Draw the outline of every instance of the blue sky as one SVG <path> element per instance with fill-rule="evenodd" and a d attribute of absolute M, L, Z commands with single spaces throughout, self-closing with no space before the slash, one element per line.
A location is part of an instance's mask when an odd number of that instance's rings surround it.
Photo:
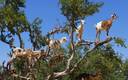
<path fill-rule="evenodd" d="M 95 40 L 95 29 L 94 25 L 98 22 L 102 20 L 105 20 L 111 17 L 110 16 L 114 11 L 118 16 L 119 17 L 113 24 L 113 25 L 110 30 L 110 34 L 108 35 L 120 37 L 126 40 L 127 45 L 128 43 L 128 36 L 127 38 L 128 32 L 128 25 L 127 27 L 128 21 L 128 9 L 127 11 L 128 5 L 128 0 L 89 0 L 95 2 L 100 2 L 100 1 L 104 2 L 104 5 L 100 8 L 100 12 L 96 13 L 93 15 L 86 18 L 85 25 L 84 35 L 84 39 L 91 40 Z M 37 17 L 38 17 L 43 20 L 42 25 L 41 23 L 43 34 L 45 34 L 52 29 L 53 29 L 53 27 L 57 25 L 59 20 L 59 23 L 64 24 L 64 23 L 66 20 L 64 16 L 60 14 L 62 13 L 61 12 L 59 8 L 58 0 L 27 0 L 26 3 L 26 5 L 25 12 L 29 21 L 31 22 Z M 10 51 L 8 46 L 5 44 L 1 42 L 0 43 L 0 62 L 1 62 L 8 59 L 7 52 L 9 52 Z M 124 58 L 128 58 L 128 49 L 114 46 L 115 50 L 120 53 L 121 53 Z M 28 36 L 26 34 L 22 34 L 24 39 L 25 43 L 28 43 L 24 46 L 27 48 L 30 48 L 30 43 L 28 41 Z M 102 32 L 102 39 L 105 39 L 105 32 Z M 18 45 L 19 47 L 18 41 L 17 39 L 15 43 L 17 47 Z"/>

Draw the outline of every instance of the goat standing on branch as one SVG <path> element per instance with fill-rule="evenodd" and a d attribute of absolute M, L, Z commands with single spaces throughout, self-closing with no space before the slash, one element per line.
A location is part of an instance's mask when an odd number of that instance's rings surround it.
<path fill-rule="evenodd" d="M 10 70 L 11 66 L 11 64 L 12 64 L 14 59 L 18 57 L 22 57 L 21 56 L 26 54 L 25 50 L 19 47 L 15 47 L 13 48 L 12 49 L 12 55 L 10 60 L 8 61 L 7 66 Z"/>
<path fill-rule="evenodd" d="M 82 41 L 82 36 L 84 28 L 83 29 L 85 21 L 84 20 L 80 20 L 80 24 L 77 28 L 76 31 L 76 35 L 79 41 Z"/>
<path fill-rule="evenodd" d="M 67 38 L 65 37 L 63 37 L 59 40 L 51 40 L 53 39 L 48 40 L 48 44 L 49 48 L 56 48 L 57 49 L 61 47 L 59 46 L 67 41 Z"/>
<path fill-rule="evenodd" d="M 12 57 L 13 59 L 21 56 L 26 55 L 25 49 L 24 49 L 17 47 L 12 49 L 12 54 L 13 52 Z"/>
<path fill-rule="evenodd" d="M 43 51 L 45 50 L 34 51 L 30 49 L 25 49 L 27 50 L 17 47 L 16 48 L 12 48 L 12 56 L 10 60 L 8 61 L 7 66 L 8 67 L 10 68 L 12 63 L 14 62 L 12 61 L 16 58 L 20 57 L 24 57 L 28 59 L 29 65 L 30 65 L 34 64 L 32 62 L 34 61 L 35 63 L 38 59 L 42 58 L 46 58 L 48 56 L 46 52 Z"/>
<path fill-rule="evenodd" d="M 111 27 L 113 22 L 117 17 L 118 16 L 114 13 L 115 14 L 112 14 L 111 18 L 107 20 L 101 21 L 100 22 L 96 24 L 96 42 L 100 40 L 100 35 L 101 31 L 105 30 L 106 31 L 106 35 L 108 38 L 109 30 Z"/>

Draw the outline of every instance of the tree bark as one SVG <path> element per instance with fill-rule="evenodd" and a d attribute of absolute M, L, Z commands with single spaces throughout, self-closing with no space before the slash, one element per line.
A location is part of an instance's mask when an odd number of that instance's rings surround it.
<path fill-rule="evenodd" d="M 19 39 L 20 44 L 20 48 L 24 48 L 24 44 L 22 39 L 20 33 L 17 33 L 17 35 Z"/>

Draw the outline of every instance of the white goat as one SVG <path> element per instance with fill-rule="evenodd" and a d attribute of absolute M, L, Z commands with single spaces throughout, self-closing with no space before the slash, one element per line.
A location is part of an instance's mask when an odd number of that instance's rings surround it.
<path fill-rule="evenodd" d="M 60 45 L 66 42 L 67 40 L 67 38 L 65 37 L 63 37 L 59 40 L 54 40 L 50 39 L 49 42 L 48 46 L 51 48 L 60 48 Z"/>
<path fill-rule="evenodd" d="M 82 37 L 84 28 L 84 25 L 85 21 L 84 20 L 80 20 L 80 24 L 77 28 L 76 31 L 76 35 L 79 41 L 82 41 Z"/>

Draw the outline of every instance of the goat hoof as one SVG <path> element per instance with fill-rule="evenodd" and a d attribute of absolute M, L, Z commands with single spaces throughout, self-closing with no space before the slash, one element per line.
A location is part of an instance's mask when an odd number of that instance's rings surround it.
<path fill-rule="evenodd" d="M 99 44 L 101 42 L 97 40 L 96 42 L 95 40 L 95 45 Z"/>

